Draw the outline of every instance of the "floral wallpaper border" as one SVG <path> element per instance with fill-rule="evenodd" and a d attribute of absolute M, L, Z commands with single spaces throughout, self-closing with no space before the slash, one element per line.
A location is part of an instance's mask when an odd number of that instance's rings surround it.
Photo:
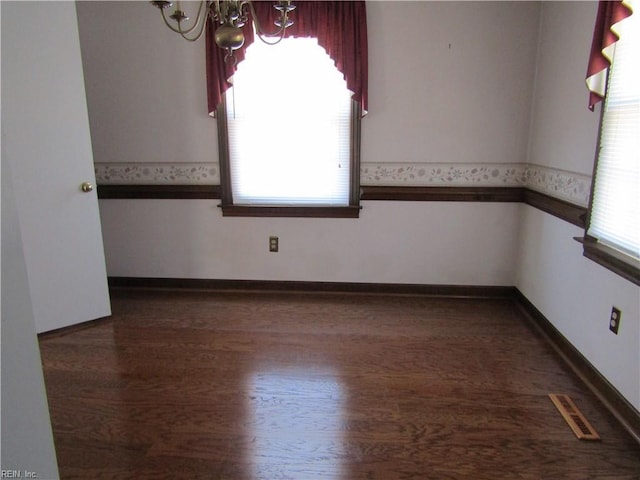
<path fill-rule="evenodd" d="M 361 167 L 361 185 L 409 186 L 468 186 L 491 187 L 526 187 L 581 206 L 588 206 L 591 183 L 591 176 L 532 164 L 431 164 L 364 163 Z"/>
<path fill-rule="evenodd" d="M 524 166 L 520 164 L 431 164 L 420 163 L 410 164 L 387 163 L 370 163 L 361 165 L 361 185 L 409 186 L 524 186 L 526 182 L 526 175 Z"/>
<path fill-rule="evenodd" d="M 366 186 L 465 186 L 488 187 L 526 187 L 581 206 L 587 206 L 591 184 L 591 176 L 530 164 L 499 164 L 445 163 L 437 164 L 415 163 L 362 163 L 361 168 L 361 185 Z M 100 185 L 219 185 L 220 179 L 218 164 L 212 163 L 120 163 L 116 164 L 95 164 L 96 181 Z"/>
<path fill-rule="evenodd" d="M 98 185 L 219 185 L 220 180 L 218 164 L 213 163 L 118 163 L 100 164 L 96 163 L 95 168 L 96 181 Z"/>
<path fill-rule="evenodd" d="M 571 172 L 530 164 L 526 165 L 526 187 L 581 206 L 588 207 L 592 180 L 591 175 L 587 175 Z"/>

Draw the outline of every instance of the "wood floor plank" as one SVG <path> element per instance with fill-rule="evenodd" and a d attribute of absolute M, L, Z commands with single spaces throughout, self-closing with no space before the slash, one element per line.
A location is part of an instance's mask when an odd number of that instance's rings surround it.
<path fill-rule="evenodd" d="M 63 479 L 183 479 L 294 480 L 495 479 L 640 479 L 640 449 L 583 384 L 557 359 L 551 348 L 529 329 L 518 308 L 508 299 L 449 299 L 424 296 L 396 295 L 114 290 L 112 317 L 84 328 L 42 337 L 40 345 L 60 472 Z M 568 393 L 603 438 L 602 443 L 579 442 L 547 396 L 550 392 Z"/>

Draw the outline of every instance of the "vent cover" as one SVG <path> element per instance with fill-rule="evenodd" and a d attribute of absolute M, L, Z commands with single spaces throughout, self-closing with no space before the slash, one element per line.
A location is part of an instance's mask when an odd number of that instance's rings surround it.
<path fill-rule="evenodd" d="M 600 440 L 600 436 L 582 414 L 568 395 L 562 394 L 549 394 L 549 397 L 580 441 L 581 440 Z"/>

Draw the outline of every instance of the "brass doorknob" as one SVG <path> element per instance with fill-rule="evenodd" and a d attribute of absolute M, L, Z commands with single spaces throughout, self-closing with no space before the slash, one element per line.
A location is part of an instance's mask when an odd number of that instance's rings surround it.
<path fill-rule="evenodd" d="M 81 190 L 86 193 L 90 192 L 92 191 L 94 187 L 93 186 L 90 182 L 83 182 L 81 185 Z"/>

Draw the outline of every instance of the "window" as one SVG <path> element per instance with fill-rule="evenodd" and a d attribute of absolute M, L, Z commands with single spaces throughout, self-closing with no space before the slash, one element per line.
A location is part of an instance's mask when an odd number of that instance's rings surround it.
<path fill-rule="evenodd" d="M 616 26 L 620 36 L 614 47 L 608 77 L 608 83 L 601 121 L 599 145 L 595 171 L 585 246 L 585 255 L 637 284 L 640 284 L 640 61 L 640 13 L 634 13 L 620 22 Z"/>
<path fill-rule="evenodd" d="M 226 91 L 218 118 L 219 126 L 221 169 L 223 181 L 223 214 L 230 215 L 335 216 L 358 216 L 359 140 L 360 108 L 352 99 L 343 75 L 315 38 L 286 38 L 276 45 L 269 45 L 257 40 L 247 48 L 245 60 L 240 62 L 232 79 L 233 87 Z"/>

